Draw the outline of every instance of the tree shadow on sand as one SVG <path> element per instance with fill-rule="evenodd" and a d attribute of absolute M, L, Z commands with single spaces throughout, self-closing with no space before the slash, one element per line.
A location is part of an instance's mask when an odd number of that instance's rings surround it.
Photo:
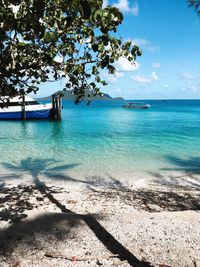
<path fill-rule="evenodd" d="M 9 223 L 14 223 L 18 222 L 22 219 L 27 217 L 26 211 L 37 207 L 39 205 L 37 205 L 30 201 L 30 196 L 34 197 L 37 200 L 42 200 L 42 198 L 38 198 L 38 196 L 37 189 L 33 186 L 25 186 L 7 187 L 4 183 L 4 186 L 0 186 L 0 220 L 7 221 L 11 222 Z"/>
<path fill-rule="evenodd" d="M 119 181 L 111 177 L 105 179 L 102 177 L 93 177 L 86 179 L 92 183 L 88 184 L 89 196 L 90 200 L 100 198 L 105 199 L 106 201 L 115 203 L 117 202 L 131 206 L 139 210 L 143 210 L 151 212 L 169 211 L 200 210 L 200 193 L 199 189 L 193 179 L 190 185 L 192 187 L 185 186 L 176 184 L 176 187 L 172 186 L 172 180 L 169 185 L 169 177 L 166 181 L 166 177 L 156 173 L 150 173 L 155 177 L 148 188 L 140 188 L 134 189 L 134 187 L 127 186 Z"/>
<path fill-rule="evenodd" d="M 173 164 L 175 166 L 172 168 L 164 168 L 160 170 L 165 174 L 166 178 L 164 179 L 160 179 L 158 178 L 163 178 L 163 174 L 158 175 L 157 177 L 163 185 L 167 185 L 172 187 L 176 187 L 184 189 L 191 190 L 195 189 L 196 190 L 200 190 L 200 158 L 196 157 L 192 157 L 185 159 L 172 156 L 166 156 L 166 158 L 169 162 Z"/>
<path fill-rule="evenodd" d="M 173 156 L 166 156 L 166 159 L 175 167 L 167 168 L 162 168 L 160 173 L 153 172 L 149 173 L 154 177 L 152 183 L 159 194 L 159 198 L 161 205 L 165 199 L 169 202 L 169 206 L 170 210 L 176 210 L 176 206 L 178 210 L 200 210 L 200 158 L 196 157 L 192 157 L 185 159 Z"/>
<path fill-rule="evenodd" d="M 102 244 L 113 254 L 117 256 L 121 261 L 126 260 L 132 266 L 142 266 L 146 267 L 151 265 L 149 263 L 143 262 L 136 257 L 128 250 L 107 231 L 98 221 L 95 216 L 88 214 L 89 215 L 77 214 L 67 208 L 55 198 L 54 193 L 57 193 L 53 187 L 46 186 L 46 184 L 40 180 L 40 175 L 45 176 L 51 179 L 58 178 L 66 180 L 64 181 L 83 182 L 87 183 L 87 181 L 78 180 L 64 174 L 62 172 L 64 169 L 66 173 L 66 171 L 76 166 L 76 164 L 69 165 L 57 166 L 52 167 L 52 163 L 56 160 L 47 159 L 43 160 L 39 159 L 34 159 L 29 157 L 29 158 L 22 160 L 19 164 L 3 163 L 4 168 L 13 171 L 13 175 L 19 176 L 24 173 L 28 173 L 32 177 L 33 183 L 33 187 L 26 187 L 21 189 L 25 191 L 19 191 L 18 195 L 16 191 L 21 188 L 16 188 L 14 192 L 9 193 L 4 190 L 10 190 L 4 186 L 3 192 L 5 193 L 3 201 L 5 202 L 8 201 L 9 197 L 13 197 L 13 193 L 17 196 L 18 201 L 16 206 L 19 207 L 19 202 L 21 199 L 22 193 L 27 193 L 35 195 L 35 189 L 40 193 L 42 197 L 47 198 L 50 202 L 54 204 L 59 208 L 62 213 L 61 215 L 55 214 L 51 214 L 51 216 L 43 214 L 42 218 L 35 219 L 38 221 L 26 222 L 22 221 L 17 224 L 12 224 L 9 228 L 5 230 L 1 230 L 1 240 L 5 240 L 4 241 L 1 247 L 3 253 L 8 250 L 12 243 L 9 237 L 9 233 L 17 233 L 16 228 L 21 227 L 27 229 L 29 235 L 31 234 L 29 230 L 31 225 L 35 225 L 41 220 L 42 223 L 47 220 L 49 225 L 54 225 L 55 221 L 74 218 L 78 219 L 78 221 L 82 220 L 91 230 Z M 27 197 L 25 202 L 23 202 L 24 208 L 29 203 Z M 51 227 L 49 227 L 47 231 L 51 231 Z M 58 174 L 59 170 L 62 173 Z M 34 229 L 36 231 L 40 228 Z M 20 214 L 24 214 L 24 211 Z M 12 217 L 12 211 L 11 214 Z"/>
<path fill-rule="evenodd" d="M 15 178 L 19 179 L 23 181 L 22 175 L 27 174 L 31 177 L 33 184 L 29 185 L 22 185 L 14 186 L 10 187 L 5 185 L 5 182 L 1 184 L 4 185 L 0 191 L 1 194 L 0 199 L 0 205 L 1 209 L 0 214 L 0 220 L 8 220 L 12 223 L 18 222 L 27 216 L 25 211 L 30 210 L 39 206 L 43 204 L 47 191 L 52 194 L 60 193 L 64 190 L 58 187 L 52 186 L 48 186 L 39 179 L 40 176 L 50 179 L 57 179 L 58 175 L 60 180 L 69 181 L 73 181 L 79 182 L 79 181 L 63 173 L 77 166 L 77 164 L 68 164 L 57 166 L 54 165 L 59 162 L 51 159 L 34 159 L 30 157 L 26 159 L 21 160 L 19 164 L 15 162 L 16 163 L 0 163 L 4 168 L 12 172 L 8 174 L 1 176 L 2 181 L 8 181 L 11 179 Z M 38 192 L 41 194 L 38 197 Z M 32 201 L 33 198 L 36 201 Z"/>

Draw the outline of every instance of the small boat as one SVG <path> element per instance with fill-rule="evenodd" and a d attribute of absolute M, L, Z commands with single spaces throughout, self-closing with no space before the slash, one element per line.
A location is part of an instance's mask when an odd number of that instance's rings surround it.
<path fill-rule="evenodd" d="M 126 104 L 122 106 L 122 108 L 131 109 L 146 109 L 150 108 L 150 105 L 146 103 L 142 102 L 130 102 L 126 103 Z"/>
<path fill-rule="evenodd" d="M 22 98 L 18 96 L 16 97 L 11 98 L 4 96 L 6 97 L 1 97 L 0 104 L 0 119 L 23 119 L 25 113 L 26 120 L 27 119 L 48 119 L 49 117 L 50 111 L 52 108 L 52 103 L 42 104 L 33 99 L 29 96 L 25 96 L 25 111 L 24 111 Z"/>

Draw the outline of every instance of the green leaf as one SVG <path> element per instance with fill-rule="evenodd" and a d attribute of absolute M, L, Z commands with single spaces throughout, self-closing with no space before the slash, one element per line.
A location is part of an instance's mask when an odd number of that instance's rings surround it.
<path fill-rule="evenodd" d="M 91 4 L 88 4 L 90 3 L 86 0 L 80 0 L 80 2 L 82 9 L 82 15 L 84 19 L 89 19 L 89 18 L 91 14 Z"/>
<path fill-rule="evenodd" d="M 25 1 L 15 0 L 10 1 L 4 1 L 0 7 L 1 28 L 0 33 L 1 66 L 0 91 L 8 95 L 18 92 L 34 92 L 39 88 L 35 86 L 36 83 L 45 82 L 50 78 L 56 80 L 67 76 L 69 80 L 65 87 L 74 89 L 74 93 L 78 103 L 90 90 L 100 92 L 96 90 L 98 82 L 106 86 L 106 82 L 101 79 L 101 68 L 111 74 L 115 73 L 114 62 L 124 55 L 130 61 L 134 60 L 142 54 L 138 47 L 129 42 L 123 42 L 116 37 L 115 33 L 118 29 L 118 25 L 123 22 L 123 14 L 116 8 L 111 6 L 102 9 L 102 0 L 29 0 Z M 16 17 L 13 13 L 10 4 L 16 2 L 20 4 L 20 9 Z M 18 42 L 15 42 L 11 36 L 17 35 Z M 26 42 L 20 41 L 21 35 Z M 56 56 L 61 58 L 55 61 Z M 18 77 L 13 80 L 13 76 Z"/>
<path fill-rule="evenodd" d="M 51 37 L 50 32 L 45 32 L 44 37 L 44 42 L 49 43 L 51 41 Z"/>

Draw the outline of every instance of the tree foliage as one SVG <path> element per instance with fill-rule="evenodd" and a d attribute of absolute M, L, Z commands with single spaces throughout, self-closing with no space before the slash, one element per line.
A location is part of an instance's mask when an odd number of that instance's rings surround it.
<path fill-rule="evenodd" d="M 115 69 L 114 62 L 123 56 L 128 58 L 128 60 L 134 64 L 136 57 L 141 55 L 139 48 L 130 42 L 123 42 L 118 38 L 115 37 L 118 26 L 123 22 L 123 15 L 117 8 L 109 6 L 103 9 L 102 4 L 103 0 L 1 0 L 0 13 L 0 96 L 5 95 L 12 96 L 18 94 L 24 94 L 37 91 L 40 83 L 48 81 L 55 81 L 60 79 L 67 78 L 65 88 L 73 89 L 77 103 L 85 96 L 89 97 L 92 94 L 100 94 L 100 84 L 107 84 L 100 78 L 100 70 L 105 69 L 111 74 L 115 73 Z"/>
<path fill-rule="evenodd" d="M 189 7 L 193 7 L 199 16 L 200 16 L 200 0 L 189 0 L 187 1 L 189 6 Z"/>

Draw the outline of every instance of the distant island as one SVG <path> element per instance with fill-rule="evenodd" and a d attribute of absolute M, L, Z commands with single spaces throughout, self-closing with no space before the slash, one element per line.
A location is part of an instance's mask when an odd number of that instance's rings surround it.
<path fill-rule="evenodd" d="M 98 95 L 89 97 L 87 98 L 82 99 L 85 100 L 92 100 L 90 101 L 95 100 L 125 100 L 121 97 L 115 97 L 113 98 L 109 95 L 105 93 L 103 93 L 103 96 Z M 71 93 L 73 92 L 69 90 L 65 91 L 62 91 L 62 92 L 64 95 L 63 100 L 75 100 L 75 96 Z M 51 100 L 52 95 L 49 96 L 41 98 L 37 98 L 40 100 Z"/>

